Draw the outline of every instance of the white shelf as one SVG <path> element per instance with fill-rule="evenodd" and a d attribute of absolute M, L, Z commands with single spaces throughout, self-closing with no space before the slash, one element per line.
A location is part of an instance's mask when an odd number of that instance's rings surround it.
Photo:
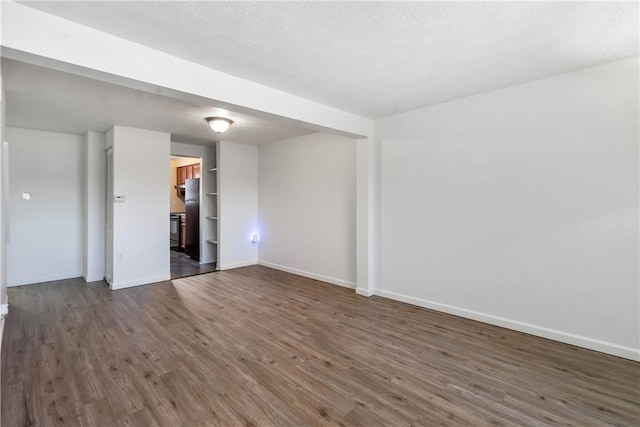
<path fill-rule="evenodd" d="M 210 239 L 206 240 L 208 242 L 206 243 L 216 244 L 217 246 L 218 242 L 214 240 L 208 240 Z"/>
<path fill-rule="evenodd" d="M 217 167 L 215 168 L 208 169 L 209 172 L 215 172 L 217 171 Z"/>
<path fill-rule="evenodd" d="M 208 216 L 205 218 L 212 220 L 216 220 L 219 218 L 215 216 Z"/>
<path fill-rule="evenodd" d="M 206 195 L 215 196 L 213 195 L 217 196 L 218 193 L 206 193 Z"/>

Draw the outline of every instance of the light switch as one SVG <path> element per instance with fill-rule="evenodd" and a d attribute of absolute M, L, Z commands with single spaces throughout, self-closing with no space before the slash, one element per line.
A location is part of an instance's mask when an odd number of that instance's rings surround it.
<path fill-rule="evenodd" d="M 31 200 L 31 194 L 29 193 L 23 192 L 22 194 L 22 198 L 25 200 Z"/>

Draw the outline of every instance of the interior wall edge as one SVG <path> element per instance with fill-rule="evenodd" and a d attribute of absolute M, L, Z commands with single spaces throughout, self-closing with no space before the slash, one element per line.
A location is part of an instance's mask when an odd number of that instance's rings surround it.
<path fill-rule="evenodd" d="M 170 275 L 162 275 L 160 276 L 156 276 L 143 278 L 130 281 L 120 281 L 118 282 L 114 281 L 111 285 L 111 290 L 116 290 L 145 285 L 149 285 L 157 283 L 171 280 Z"/>
<path fill-rule="evenodd" d="M 489 324 L 572 345 L 612 355 L 640 362 L 640 350 L 571 333 L 552 329 L 507 318 L 479 312 L 398 293 L 384 290 L 380 290 L 375 294 L 382 297 L 441 312 L 472 320 Z"/>
<path fill-rule="evenodd" d="M 378 290 L 374 289 L 360 287 L 356 287 L 355 290 L 356 294 L 366 297 L 370 297 L 378 294 Z"/>
<path fill-rule="evenodd" d="M 236 262 L 228 264 L 220 265 L 219 268 L 221 270 L 228 270 L 245 267 L 256 265 L 259 263 L 255 260 L 249 260 L 241 262 Z"/>
<path fill-rule="evenodd" d="M 105 280 L 104 277 L 96 276 L 88 276 L 83 274 L 82 277 L 84 281 L 88 283 L 95 282 L 99 282 Z"/>
<path fill-rule="evenodd" d="M 313 279 L 335 285 L 352 289 L 356 289 L 356 283 L 347 281 L 340 279 L 322 275 L 306 271 L 293 268 L 278 264 L 263 260 L 259 260 L 258 264 L 266 267 L 287 272 L 293 274 Z"/>
<path fill-rule="evenodd" d="M 48 282 L 78 278 L 82 277 L 82 271 L 73 271 L 75 272 L 61 273 L 63 274 L 48 275 L 29 277 L 18 278 L 7 284 L 7 287 L 14 287 L 21 286 L 44 283 Z"/>

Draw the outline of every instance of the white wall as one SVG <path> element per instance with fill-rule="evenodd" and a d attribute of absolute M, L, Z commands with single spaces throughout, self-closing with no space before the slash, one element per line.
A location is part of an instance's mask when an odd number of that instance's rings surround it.
<path fill-rule="evenodd" d="M 105 133 L 105 157 L 108 163 L 110 158 L 111 166 L 111 171 L 108 170 L 108 165 L 106 165 L 105 173 L 105 201 L 108 197 L 110 201 L 106 201 L 105 232 L 105 279 L 110 286 L 112 286 L 113 280 L 114 261 L 113 257 L 114 251 L 113 207 L 114 205 L 112 200 L 113 196 L 113 191 L 109 195 L 109 189 L 113 190 L 114 179 L 113 178 L 113 159 L 114 133 L 115 129 L 113 127 Z M 111 217 L 109 221 L 109 216 Z"/>
<path fill-rule="evenodd" d="M 250 81 L 235 77 L 110 34 L 49 14 L 15 2 L 0 2 L 2 9 L 1 33 L 3 50 L 3 56 L 30 63 L 45 64 L 53 68 L 154 93 L 161 87 L 163 95 L 200 103 L 203 97 L 213 100 L 222 108 L 226 105 L 235 105 L 235 109 L 248 114 L 262 113 L 272 117 L 293 119 L 289 123 L 308 123 L 317 128 L 331 129 L 354 135 L 366 136 L 370 134 L 372 124 L 371 120 Z"/>
<path fill-rule="evenodd" d="M 356 291 L 358 295 L 373 296 L 379 290 L 380 264 L 380 248 L 379 244 L 380 230 L 379 222 L 380 214 L 380 141 L 373 138 L 356 139 L 355 170 L 356 174 Z"/>
<path fill-rule="evenodd" d="M 82 273 L 83 249 L 83 205 L 83 140 L 82 136 L 6 127 L 6 139 L 10 142 L 9 161 L 10 205 L 11 214 L 10 225 L 10 242 L 7 246 L 7 263 L 8 285 L 13 286 L 76 277 L 80 277 Z M 31 193 L 31 200 L 23 200 L 22 193 Z"/>
<path fill-rule="evenodd" d="M 176 163 L 177 159 L 172 159 L 169 166 L 170 172 L 169 171 L 170 181 L 169 191 L 170 203 L 170 212 L 184 212 L 185 208 L 184 202 L 178 195 L 175 188 L 177 184 L 177 170 Z"/>
<path fill-rule="evenodd" d="M 84 189 L 83 212 L 83 239 L 84 244 L 83 257 L 83 277 L 87 282 L 102 281 L 105 275 L 105 140 L 105 134 L 96 132 L 88 132 L 84 137 Z"/>
<path fill-rule="evenodd" d="M 123 195 L 127 200 L 123 203 L 114 203 L 113 223 L 112 262 L 113 274 L 111 289 L 117 289 L 162 281 L 170 279 L 168 242 L 169 236 L 169 195 L 167 191 L 169 184 L 170 134 L 121 126 L 115 126 L 107 133 L 107 146 L 113 143 L 114 163 L 114 195 Z"/>
<path fill-rule="evenodd" d="M 201 197 L 200 212 L 200 262 L 204 263 L 217 262 L 217 247 L 205 241 L 210 237 L 217 236 L 217 223 L 212 220 L 207 220 L 205 216 L 214 216 L 215 212 L 211 212 L 205 194 L 206 192 L 217 192 L 217 184 L 215 172 L 209 172 L 209 169 L 216 167 L 216 149 L 215 144 L 209 147 L 176 142 L 171 142 L 171 155 L 177 156 L 194 157 L 201 159 L 200 184 Z"/>
<path fill-rule="evenodd" d="M 355 288 L 356 276 L 356 163 L 355 158 L 356 140 L 324 133 L 317 133 L 309 135 L 259 146 L 259 218 L 260 228 L 259 259 L 261 264 L 340 285 Z"/>
<path fill-rule="evenodd" d="M 9 191 L 8 184 L 8 144 L 5 144 L 5 121 L 6 113 L 4 84 L 2 79 L 1 66 L 0 69 L 0 304 L 3 309 L 8 302 L 7 293 L 7 240 L 8 222 L 7 218 L 8 210 L 8 195 Z M 2 316 L 0 319 L 0 353 L 1 355 L 2 340 L 5 320 Z"/>
<path fill-rule="evenodd" d="M 282 120 L 293 125 L 304 123 L 310 128 L 352 136 L 366 137 L 371 145 L 374 121 L 223 73 L 46 13 L 15 2 L 0 2 L 2 10 L 2 36 L 3 56 L 25 62 L 38 64 L 100 80 L 154 93 L 161 87 L 163 95 L 191 102 L 201 102 L 205 97 L 218 106 L 233 105 L 236 111 Z M 360 293 L 370 294 L 378 281 L 376 266 L 379 253 L 375 236 L 378 227 L 373 224 L 377 214 L 364 209 L 378 209 L 373 187 L 379 171 L 369 150 L 358 150 L 358 155 L 366 156 L 361 165 L 366 164 L 365 179 L 358 179 L 359 219 L 367 222 L 359 231 L 357 256 L 360 271 L 364 273 L 357 279 Z"/>
<path fill-rule="evenodd" d="M 382 295 L 626 357 L 640 360 L 638 217 L 639 190 L 638 185 L 638 57 L 549 78 L 383 119 L 378 123 L 382 145 Z"/>
<path fill-rule="evenodd" d="M 258 259 L 257 254 L 257 244 L 251 242 L 251 235 L 257 231 L 258 204 L 257 159 L 258 147 L 251 145 L 246 145 L 222 141 L 219 144 L 218 173 L 218 179 L 220 227 L 219 266 L 221 270 L 256 264 Z"/>

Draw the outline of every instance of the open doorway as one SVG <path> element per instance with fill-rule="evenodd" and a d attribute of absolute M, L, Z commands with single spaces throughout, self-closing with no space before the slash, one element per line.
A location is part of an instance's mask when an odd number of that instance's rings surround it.
<path fill-rule="evenodd" d="M 216 263 L 201 263 L 200 245 L 201 241 L 200 213 L 201 187 L 200 183 L 201 171 L 201 158 L 172 156 L 170 162 L 170 213 L 169 217 L 170 225 L 169 245 L 170 257 L 170 267 L 171 279 L 175 279 L 215 271 Z"/>

